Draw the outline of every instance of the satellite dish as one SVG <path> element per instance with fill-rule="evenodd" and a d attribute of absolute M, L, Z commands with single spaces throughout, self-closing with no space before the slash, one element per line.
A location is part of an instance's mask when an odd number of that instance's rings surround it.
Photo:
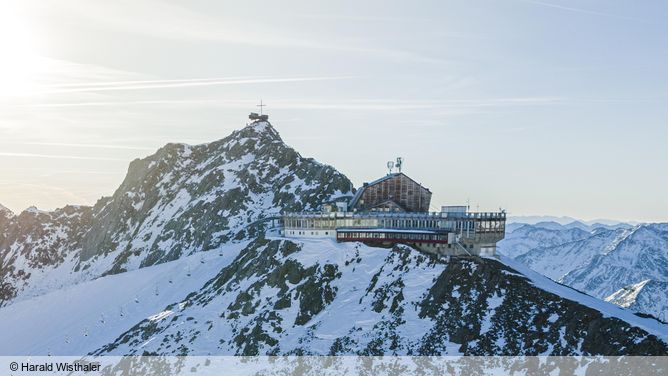
<path fill-rule="evenodd" d="M 392 161 L 388 161 L 387 163 L 387 167 L 389 171 L 388 174 L 391 174 L 393 169 L 395 165 L 396 164 Z"/>

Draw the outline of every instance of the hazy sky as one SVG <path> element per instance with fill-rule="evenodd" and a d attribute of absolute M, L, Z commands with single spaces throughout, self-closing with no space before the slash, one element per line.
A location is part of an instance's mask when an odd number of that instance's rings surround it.
<path fill-rule="evenodd" d="M 18 212 L 33 204 L 47 210 L 67 204 L 93 204 L 100 196 L 112 194 L 123 178 L 130 160 L 148 155 L 167 142 L 201 143 L 216 140 L 245 125 L 247 114 L 262 97 L 272 122 L 285 141 L 303 154 L 337 167 L 358 185 L 384 175 L 386 161 L 402 155 L 405 172 L 434 191 L 433 206 L 470 202 L 475 210 L 505 208 L 513 215 L 542 214 L 649 221 L 668 221 L 668 123 L 668 2 L 612 0 L 320 1 L 182 1 L 0 0 L 0 203 Z"/>

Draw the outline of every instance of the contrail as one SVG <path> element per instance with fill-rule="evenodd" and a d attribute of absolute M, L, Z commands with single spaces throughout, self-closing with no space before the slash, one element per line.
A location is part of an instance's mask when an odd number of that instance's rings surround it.
<path fill-rule="evenodd" d="M 129 146 L 120 145 L 98 144 L 76 143 L 68 143 L 46 142 L 23 142 L 17 144 L 25 145 L 48 146 L 62 146 L 66 147 L 87 148 L 117 149 L 124 150 L 156 150 L 156 148 L 143 147 Z"/>
<path fill-rule="evenodd" d="M 535 0 L 519 0 L 531 4 L 537 5 L 568 11 L 585 14 L 608 17 L 622 19 L 637 21 L 645 21 L 641 19 L 613 14 L 591 10 L 566 6 Z"/>
<path fill-rule="evenodd" d="M 220 80 L 206 81 L 202 80 L 177 82 L 171 82 L 151 84 L 114 85 L 110 86 L 102 86 L 80 87 L 58 90 L 48 90 L 41 93 L 44 94 L 53 94 L 65 93 L 88 92 L 115 91 L 124 90 L 122 91 L 132 90 L 144 90 L 169 88 L 197 87 L 247 84 L 270 83 L 304 82 L 313 81 L 337 80 L 350 78 L 352 77 L 342 76 L 340 77 L 308 77 L 286 78 L 245 79 Z"/>
<path fill-rule="evenodd" d="M 98 157 L 85 157 L 81 156 L 61 155 L 38 154 L 28 153 L 20 153 L 4 152 L 0 152 L 0 156 L 12 157 L 27 158 L 34 158 L 57 159 L 87 160 L 108 161 L 117 161 L 128 162 L 129 159 L 118 158 Z"/>
<path fill-rule="evenodd" d="M 175 79 L 153 80 L 135 80 L 113 81 L 107 81 L 83 83 L 56 84 L 52 85 L 48 85 L 45 87 L 52 88 L 86 87 L 93 87 L 97 86 L 104 87 L 109 86 L 124 85 L 147 84 L 181 83 L 194 82 L 206 82 L 226 80 L 260 79 L 263 77 L 251 76 L 238 76 L 236 77 L 227 77 L 207 78 L 185 79 Z"/>

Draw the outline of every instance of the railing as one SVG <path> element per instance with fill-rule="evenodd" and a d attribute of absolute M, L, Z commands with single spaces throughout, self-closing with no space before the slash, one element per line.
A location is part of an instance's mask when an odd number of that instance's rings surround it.
<path fill-rule="evenodd" d="M 284 217 L 317 218 L 329 218 L 333 219 L 340 218 L 358 218 L 363 219 L 374 218 L 407 219 L 432 219 L 436 218 L 453 219 L 475 219 L 498 220 L 506 220 L 506 212 L 427 212 L 423 213 L 399 212 L 382 212 L 377 212 L 289 212 L 284 214 Z"/>

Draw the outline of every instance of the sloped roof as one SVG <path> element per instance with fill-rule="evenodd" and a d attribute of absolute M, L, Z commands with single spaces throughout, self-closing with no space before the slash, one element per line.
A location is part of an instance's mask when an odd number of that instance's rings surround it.
<path fill-rule="evenodd" d="M 419 185 L 423 188 L 430 192 L 428 188 L 417 182 L 402 172 L 395 173 L 389 174 L 373 181 L 369 183 L 364 184 L 363 186 L 359 188 L 349 203 L 349 207 L 352 208 L 355 206 L 363 194 L 367 187 L 380 183 L 384 181 L 400 175 L 404 176 L 413 182 Z"/>

